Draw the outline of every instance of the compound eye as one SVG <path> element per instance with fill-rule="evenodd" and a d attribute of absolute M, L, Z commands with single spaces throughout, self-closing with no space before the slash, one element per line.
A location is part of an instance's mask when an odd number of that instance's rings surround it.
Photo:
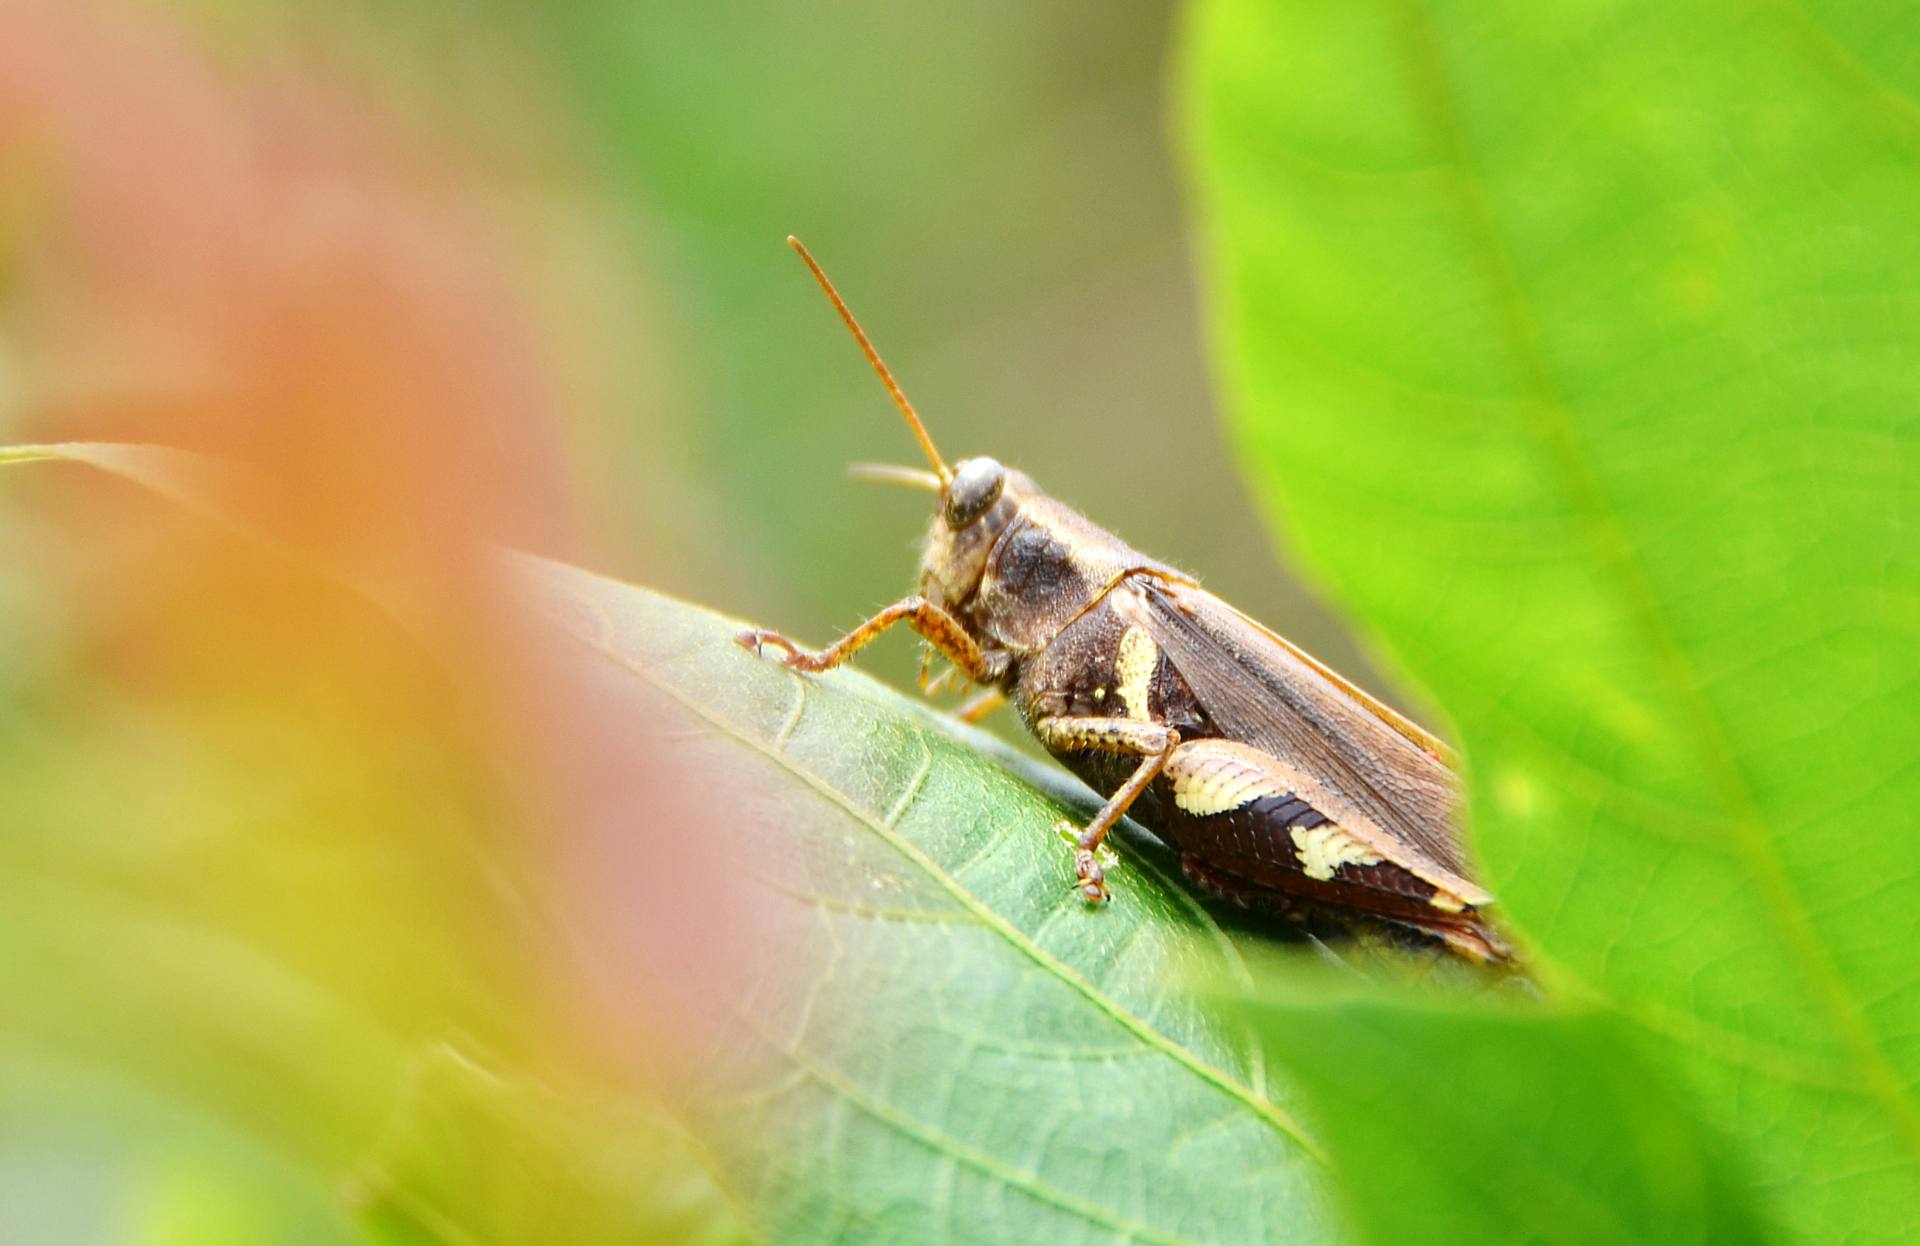
<path fill-rule="evenodd" d="M 944 514 L 949 527 L 956 530 L 968 526 L 988 510 L 1000 497 L 1004 487 L 1006 472 L 1003 466 L 991 458 L 978 457 L 963 461 L 957 467 L 947 493 Z"/>

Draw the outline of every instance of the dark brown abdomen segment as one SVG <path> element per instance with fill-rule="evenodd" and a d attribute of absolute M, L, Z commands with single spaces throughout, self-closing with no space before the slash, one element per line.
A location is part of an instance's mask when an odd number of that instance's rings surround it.
<path fill-rule="evenodd" d="M 1329 879 L 1310 877 L 1293 832 L 1330 830 L 1337 825 L 1295 792 L 1259 797 L 1235 809 L 1197 816 L 1175 803 L 1172 781 L 1162 775 L 1136 801 L 1130 814 L 1197 867 L 1188 871 L 1210 891 L 1254 907 L 1266 898 L 1282 908 L 1297 900 L 1342 914 L 1357 913 L 1423 931 L 1473 959 L 1503 961 L 1510 953 L 1505 943 L 1468 907 L 1458 907 L 1449 893 L 1389 860 L 1340 862 Z M 1109 795 L 1130 773 L 1136 759 L 1084 753 L 1060 759 L 1100 793 Z"/>

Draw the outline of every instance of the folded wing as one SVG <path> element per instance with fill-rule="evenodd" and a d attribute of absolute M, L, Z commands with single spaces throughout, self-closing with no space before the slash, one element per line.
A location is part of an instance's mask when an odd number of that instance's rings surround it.
<path fill-rule="evenodd" d="M 1221 735 L 1269 753 L 1294 771 L 1313 776 L 1319 787 L 1314 804 L 1369 849 L 1475 907 L 1493 898 L 1465 877 L 1457 831 L 1458 785 L 1439 741 L 1266 628 L 1196 586 L 1145 574 L 1132 577 L 1115 591 L 1132 591 L 1156 625 L 1156 638 Z"/>

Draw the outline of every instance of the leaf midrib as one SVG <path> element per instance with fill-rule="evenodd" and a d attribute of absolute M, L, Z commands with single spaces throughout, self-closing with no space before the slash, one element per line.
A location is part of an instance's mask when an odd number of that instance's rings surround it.
<path fill-rule="evenodd" d="M 892 1130 L 1039 1201 L 1134 1240 L 1169 1246 L 1198 1246 L 1198 1240 L 1170 1236 L 1140 1222 L 1119 1217 L 1093 1202 L 1076 1198 L 1032 1173 L 1004 1164 L 896 1110 L 831 1069 L 808 1058 L 795 1048 L 781 1049 L 803 1076 L 818 1083 L 838 1098 Z"/>

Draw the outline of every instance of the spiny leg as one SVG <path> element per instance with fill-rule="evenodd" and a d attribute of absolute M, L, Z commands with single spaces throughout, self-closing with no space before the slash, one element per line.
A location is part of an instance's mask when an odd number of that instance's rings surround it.
<path fill-rule="evenodd" d="M 916 594 L 886 607 L 821 652 L 808 654 L 778 632 L 752 629 L 737 634 L 736 643 L 757 653 L 767 644 L 786 651 L 785 664 L 797 670 L 819 673 L 839 666 L 895 624 L 905 622 L 978 684 L 991 684 L 1005 672 L 1008 660 L 1006 654 L 984 652 L 957 618 Z"/>
<path fill-rule="evenodd" d="M 1097 855 L 1105 835 L 1153 780 L 1161 773 L 1180 741 L 1177 731 L 1160 724 L 1132 719 L 1096 717 L 1059 717 L 1040 720 L 1033 729 L 1049 750 L 1092 750 L 1138 755 L 1143 758 L 1130 777 L 1111 795 L 1087 826 L 1074 837 L 1076 873 L 1081 894 L 1091 903 L 1108 899 L 1103 868 Z"/>

